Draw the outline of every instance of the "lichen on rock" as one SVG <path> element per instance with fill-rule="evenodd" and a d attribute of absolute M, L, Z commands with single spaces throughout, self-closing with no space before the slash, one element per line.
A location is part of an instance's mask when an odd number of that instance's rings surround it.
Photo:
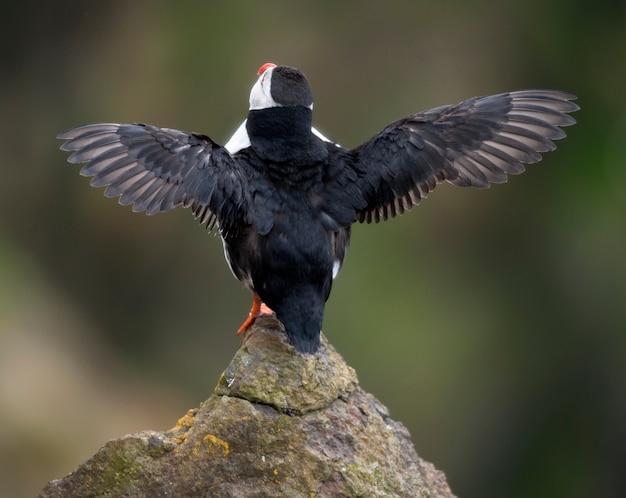
<path fill-rule="evenodd" d="M 315 355 L 298 353 L 286 342 L 281 323 L 270 317 L 262 317 L 257 320 L 259 326 L 249 329 L 242 346 L 221 377 L 215 391 L 217 395 L 238 397 L 253 402 L 269 405 L 281 412 L 300 415 L 327 407 L 332 401 L 346 396 L 355 390 L 358 383 L 355 371 L 345 363 L 339 354 L 328 343 L 323 336 L 319 350 Z M 280 333 L 267 334 L 267 330 L 275 330 Z"/>
<path fill-rule="evenodd" d="M 254 497 L 279 496 L 316 497 L 361 496 L 365 497 L 392 496 L 445 498 L 453 497 L 442 473 L 418 457 L 405 427 L 390 419 L 386 409 L 372 396 L 359 388 L 356 375 L 323 336 L 320 349 L 314 356 L 296 353 L 288 343 L 281 324 L 271 317 L 260 317 L 247 333 L 242 346 L 220 378 L 214 394 L 197 408 L 185 414 L 171 430 L 164 432 L 147 431 L 110 441 L 91 458 L 66 477 L 50 482 L 40 494 L 40 498 L 59 497 L 175 496 Z"/>

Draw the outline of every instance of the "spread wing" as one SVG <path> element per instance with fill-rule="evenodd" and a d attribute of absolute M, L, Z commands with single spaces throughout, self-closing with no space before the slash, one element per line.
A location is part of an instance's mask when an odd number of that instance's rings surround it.
<path fill-rule="evenodd" d="M 221 232 L 236 230 L 245 207 L 246 176 L 226 149 L 214 142 L 207 136 L 143 124 L 96 123 L 77 127 L 62 133 L 57 137 L 66 141 L 60 148 L 65 151 L 74 151 L 67 161 L 74 163 L 86 163 L 81 170 L 81 175 L 93 177 L 90 184 L 97 187 L 106 186 L 105 195 L 109 197 L 120 196 L 119 203 L 125 205 L 130 204 L 135 212 L 145 211 L 149 215 L 167 211 L 177 206 L 191 207 L 196 218 L 210 230 L 218 223 Z"/>
<path fill-rule="evenodd" d="M 553 141 L 564 137 L 565 133 L 560 127 L 574 124 L 575 120 L 566 113 L 577 111 L 578 106 L 571 101 L 576 97 L 564 92 L 548 90 L 528 90 L 469 99 L 458 104 L 445 106 L 405 117 L 391 124 L 370 140 L 352 151 L 359 171 L 358 185 L 367 205 L 357 210 L 357 220 L 363 222 L 385 220 L 410 209 L 433 190 L 437 184 L 446 181 L 458 186 L 485 188 L 492 183 L 506 183 L 508 174 L 518 174 L 524 171 L 523 163 L 533 163 L 541 160 L 540 153 L 555 149 Z"/>

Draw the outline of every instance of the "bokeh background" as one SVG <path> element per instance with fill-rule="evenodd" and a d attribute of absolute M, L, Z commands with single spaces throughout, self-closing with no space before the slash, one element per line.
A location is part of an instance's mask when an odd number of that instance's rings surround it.
<path fill-rule="evenodd" d="M 413 212 L 386 224 L 355 227 L 350 254 L 328 304 L 323 331 L 358 374 L 363 387 L 375 395 L 409 428 L 419 454 L 445 472 L 454 492 L 461 497 L 618 497 L 626 491 L 626 98 L 626 3 L 618 0 L 412 1 L 76 2 L 3 2 L 0 18 L 0 137 L 2 153 L 0 191 L 0 496 L 34 496 L 48 480 L 63 476 L 112 438 L 146 429 L 168 430 L 185 412 L 207 398 L 240 343 L 234 332 L 249 310 L 250 295 L 226 268 L 219 239 L 206 234 L 185 210 L 152 217 L 135 214 L 93 189 L 59 150 L 55 135 L 71 126 L 94 121 L 140 122 L 206 133 L 223 144 L 245 117 L 249 92 L 259 66 L 267 60 L 302 68 L 314 89 L 316 128 L 346 146 L 356 146 L 399 116 L 478 95 L 532 87 L 558 88 L 578 94 L 581 109 L 567 139 L 524 174 L 484 192 L 441 186 Z"/>

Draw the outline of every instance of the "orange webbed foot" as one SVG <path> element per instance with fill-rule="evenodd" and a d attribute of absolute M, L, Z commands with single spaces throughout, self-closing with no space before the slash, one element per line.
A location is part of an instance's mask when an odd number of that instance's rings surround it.
<path fill-rule="evenodd" d="M 257 317 L 264 315 L 273 315 L 274 313 L 260 298 L 256 293 L 253 293 L 253 301 L 251 309 L 247 318 L 238 330 L 236 334 L 241 334 L 253 324 Z"/>

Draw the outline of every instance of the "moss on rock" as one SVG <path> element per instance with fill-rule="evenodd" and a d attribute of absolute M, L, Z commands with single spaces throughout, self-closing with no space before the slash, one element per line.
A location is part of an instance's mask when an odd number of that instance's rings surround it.
<path fill-rule="evenodd" d="M 200 496 L 233 497 L 299 496 L 312 497 L 362 496 L 452 497 L 443 475 L 418 457 L 406 429 L 389 418 L 387 411 L 377 400 L 359 387 L 355 373 L 322 336 L 321 349 L 314 355 L 297 354 L 287 342 L 281 324 L 271 317 L 261 317 L 248 332 L 240 349 L 220 379 L 213 395 L 197 409 L 191 410 L 170 430 L 163 433 L 148 431 L 109 442 L 75 471 L 64 478 L 50 482 L 40 494 L 40 498 L 61 497 L 166 496 L 187 497 Z"/>

